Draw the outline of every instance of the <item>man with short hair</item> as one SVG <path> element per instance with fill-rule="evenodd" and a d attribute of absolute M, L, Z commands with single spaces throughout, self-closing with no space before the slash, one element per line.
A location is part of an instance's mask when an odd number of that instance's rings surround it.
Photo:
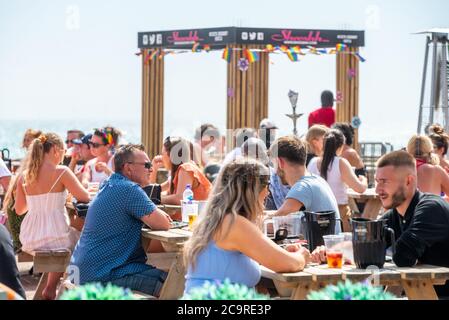
<path fill-rule="evenodd" d="M 145 263 L 147 258 L 141 243 L 141 234 L 142 222 L 149 226 L 154 230 L 169 230 L 171 220 L 168 215 L 156 207 L 141 187 L 147 184 L 151 171 L 151 162 L 142 147 L 129 144 L 119 148 L 114 155 L 115 172 L 102 185 L 97 195 L 90 204 L 81 236 L 75 248 L 71 261 L 72 266 L 79 267 L 80 283 L 97 282 L 105 283 L 110 282 L 117 285 L 146 293 L 157 297 L 167 274 L 167 273 Z"/>
<path fill-rule="evenodd" d="M 303 209 L 314 212 L 327 211 L 335 211 L 335 219 L 340 219 L 338 207 L 336 199 L 330 187 L 326 181 L 320 177 L 312 174 L 308 172 L 305 166 L 306 158 L 306 145 L 296 136 L 286 136 L 278 139 L 274 142 L 270 149 L 270 156 L 273 160 L 274 167 L 283 184 L 287 184 L 291 187 L 282 206 L 273 215 L 286 215 Z M 335 233 L 341 232 L 341 224 L 336 222 Z"/>
<path fill-rule="evenodd" d="M 376 191 L 385 209 L 389 209 L 382 217 L 387 220 L 388 226 L 394 230 L 396 239 L 396 249 L 392 260 L 400 267 L 409 267 L 418 263 L 449 267 L 449 204 L 440 196 L 418 192 L 417 187 L 417 175 L 415 158 L 405 151 L 395 151 L 381 157 L 378 162 L 375 176 L 376 186 Z M 438 296 L 449 296 L 449 282 L 442 286 L 434 286 Z"/>
<path fill-rule="evenodd" d="M 72 141 L 74 145 L 74 151 L 72 152 L 72 156 L 70 164 L 68 166 L 75 174 L 80 181 L 82 181 L 82 177 L 85 169 L 85 164 L 90 160 L 94 158 L 91 152 L 90 147 L 92 135 L 91 132 L 80 139 L 75 139 Z"/>

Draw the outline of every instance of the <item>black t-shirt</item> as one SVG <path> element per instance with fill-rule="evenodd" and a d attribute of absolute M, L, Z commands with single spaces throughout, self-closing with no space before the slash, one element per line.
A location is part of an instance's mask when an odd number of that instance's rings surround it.
<path fill-rule="evenodd" d="M 439 196 L 431 194 L 423 193 L 417 191 L 414 196 L 404 216 L 402 216 L 394 209 L 389 210 L 384 214 L 383 218 L 387 220 L 388 226 L 394 230 L 396 239 L 396 252 L 393 257 L 393 261 L 400 267 L 414 266 L 416 262 L 438 266 L 449 267 L 449 203 Z M 435 286 L 438 295 L 449 296 L 449 281 L 443 286 Z"/>

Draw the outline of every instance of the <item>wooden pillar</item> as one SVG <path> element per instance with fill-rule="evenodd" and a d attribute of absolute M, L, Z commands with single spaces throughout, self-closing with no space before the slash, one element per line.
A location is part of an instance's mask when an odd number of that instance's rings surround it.
<path fill-rule="evenodd" d="M 257 129 L 262 119 L 268 117 L 268 82 L 269 60 L 269 53 L 265 52 L 257 52 L 260 58 L 257 62 L 250 63 L 249 68 L 245 71 L 241 71 L 238 66 L 238 60 L 245 57 L 243 50 L 232 50 L 233 48 L 244 49 L 263 49 L 265 46 L 251 45 L 230 45 L 228 47 L 231 53 L 231 61 L 227 67 L 227 129 L 235 129 L 244 127 L 248 127 Z M 233 140 L 229 135 L 227 141 L 231 142 Z"/>
<path fill-rule="evenodd" d="M 357 57 L 350 53 L 358 52 L 358 48 L 349 48 L 344 53 L 337 52 L 336 74 L 337 78 L 337 94 L 341 92 L 342 98 L 342 102 L 337 103 L 336 112 L 336 122 L 344 122 L 351 123 L 352 118 L 359 115 L 359 61 Z M 358 129 L 355 129 L 353 148 L 359 151 Z M 352 68 L 354 75 L 350 79 L 349 72 Z"/>
<path fill-rule="evenodd" d="M 152 158 L 161 152 L 163 137 L 164 107 L 164 57 L 159 55 L 150 60 L 147 59 L 148 55 L 153 51 L 143 50 L 142 59 L 142 105 L 141 128 L 141 140 L 149 157 Z"/>

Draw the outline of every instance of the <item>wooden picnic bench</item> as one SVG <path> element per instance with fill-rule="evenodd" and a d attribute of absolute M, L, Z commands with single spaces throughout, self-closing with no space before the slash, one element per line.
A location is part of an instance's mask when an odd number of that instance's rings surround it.
<path fill-rule="evenodd" d="M 36 251 L 34 255 L 34 262 L 33 271 L 36 273 L 42 273 L 39 283 L 34 295 L 33 300 L 42 300 L 42 292 L 46 285 L 48 277 L 48 272 L 65 272 L 70 262 L 71 254 L 71 250 L 56 250 L 54 251 Z"/>
<path fill-rule="evenodd" d="M 369 188 L 363 193 L 358 193 L 351 189 L 348 189 L 347 192 L 349 203 L 351 210 L 358 212 L 358 208 L 355 201 L 356 200 L 363 202 L 365 202 L 365 206 L 362 215 L 362 217 L 374 220 L 376 220 L 382 208 L 382 204 L 379 197 L 375 191 L 375 188 Z"/>
<path fill-rule="evenodd" d="M 434 300 L 438 299 L 433 285 L 443 285 L 449 278 L 449 268 L 426 265 L 420 265 L 406 268 L 402 267 L 398 267 L 392 263 L 385 263 L 384 268 L 376 270 L 357 269 L 354 265 L 346 265 L 339 269 L 332 269 L 327 267 L 327 265 L 310 265 L 300 272 L 292 273 L 277 273 L 267 268 L 261 266 L 262 276 L 269 279 L 272 279 L 281 297 L 290 296 L 290 299 L 295 300 L 305 299 L 311 291 L 318 290 L 330 284 L 335 284 L 341 281 L 350 280 L 354 282 L 362 281 L 370 277 L 375 280 L 376 284 L 391 287 L 402 286 L 409 300 Z"/>
<path fill-rule="evenodd" d="M 182 253 L 183 243 L 189 239 L 191 235 L 191 231 L 183 229 L 170 229 L 166 231 L 153 231 L 143 227 L 142 232 L 143 240 L 157 240 L 161 241 L 163 248 L 168 252 L 162 253 L 148 253 L 148 263 L 160 269 L 168 271 L 168 275 L 161 290 L 159 298 L 163 300 L 174 299 L 178 299 L 183 295 L 186 270 L 182 260 Z"/>

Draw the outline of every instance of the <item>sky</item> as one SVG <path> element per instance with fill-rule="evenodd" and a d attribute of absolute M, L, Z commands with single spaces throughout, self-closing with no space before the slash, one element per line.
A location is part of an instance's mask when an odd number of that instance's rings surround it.
<path fill-rule="evenodd" d="M 404 145 L 406 140 L 416 131 L 425 43 L 425 36 L 411 33 L 435 27 L 449 27 L 449 2 L 444 0 L 410 1 L 388 0 L 293 1 L 288 0 L 228 1 L 199 0 L 179 1 L 98 0 L 94 1 L 0 0 L 0 120 L 72 119 L 127 120 L 140 124 L 141 102 L 141 61 L 137 55 L 137 32 L 144 31 L 232 26 L 269 28 L 324 29 L 342 29 L 365 30 L 365 47 L 360 50 L 367 61 L 360 66 L 360 96 L 359 113 L 362 123 L 359 131 L 361 140 L 388 141 Z M 205 120 L 226 129 L 226 63 L 218 52 L 168 56 L 165 60 L 165 134 L 188 133 Z M 280 134 L 291 133 L 293 123 L 284 115 L 292 111 L 287 95 L 290 89 L 299 92 L 298 111 L 305 114 L 298 122 L 299 133 L 305 133 L 308 113 L 320 105 L 320 92 L 325 89 L 336 90 L 335 56 L 307 56 L 300 63 L 292 63 L 282 55 L 272 55 L 270 67 L 269 96 L 269 116 L 280 128 Z"/>

